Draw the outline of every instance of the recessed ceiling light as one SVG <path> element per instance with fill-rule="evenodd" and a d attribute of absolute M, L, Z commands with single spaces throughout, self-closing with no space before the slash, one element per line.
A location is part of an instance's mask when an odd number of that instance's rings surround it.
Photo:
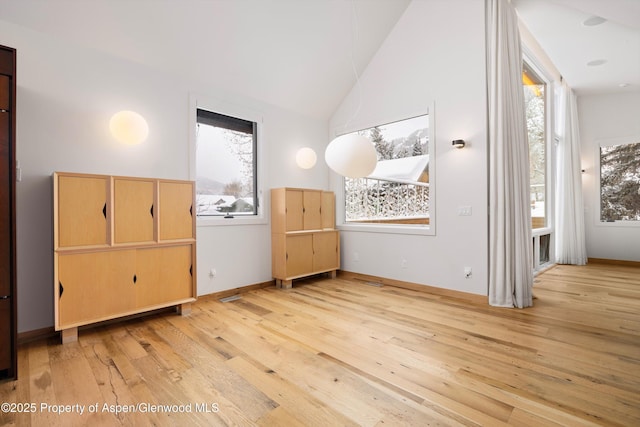
<path fill-rule="evenodd" d="M 628 83 L 623 83 L 619 84 L 619 87 L 622 88 L 626 88 L 630 86 L 630 84 Z"/>
<path fill-rule="evenodd" d="M 596 26 L 602 24 L 607 21 L 606 19 L 599 16 L 592 16 L 584 20 L 582 24 L 585 26 Z"/>
<path fill-rule="evenodd" d="M 607 61 L 604 59 L 596 59 L 598 60 L 593 60 L 588 62 L 586 65 L 591 67 L 595 66 L 599 66 L 605 64 Z"/>

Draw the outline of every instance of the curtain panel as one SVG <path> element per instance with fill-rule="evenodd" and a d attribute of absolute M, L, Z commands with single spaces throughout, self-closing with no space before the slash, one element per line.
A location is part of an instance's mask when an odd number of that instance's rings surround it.
<path fill-rule="evenodd" d="M 558 115 L 560 139 L 557 149 L 556 176 L 557 176 L 556 189 L 556 263 L 563 264 L 585 265 L 587 262 L 582 183 L 580 156 L 579 126 L 576 96 L 567 84 L 563 82 Z"/>
<path fill-rule="evenodd" d="M 488 121 L 489 141 L 489 263 L 489 302 L 492 306 L 525 308 L 533 304 L 532 290 L 533 282 L 530 198 L 529 153 L 522 82 L 522 55 L 517 17 L 514 8 L 507 0 L 486 0 Z"/>

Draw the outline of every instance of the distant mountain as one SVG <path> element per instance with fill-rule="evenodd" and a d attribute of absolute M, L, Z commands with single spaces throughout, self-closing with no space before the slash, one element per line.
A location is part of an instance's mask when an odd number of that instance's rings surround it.
<path fill-rule="evenodd" d="M 198 176 L 196 180 L 196 185 L 198 194 L 212 194 L 212 195 L 224 193 L 225 184 L 216 180 L 211 179 L 206 177 Z"/>
<path fill-rule="evenodd" d="M 412 154 L 413 149 L 416 139 L 420 138 L 420 143 L 422 151 L 421 154 L 428 154 L 428 143 L 429 135 L 428 128 L 423 128 L 415 131 L 406 137 L 401 138 L 397 138 L 391 141 L 394 147 L 394 155 L 407 151 Z"/>

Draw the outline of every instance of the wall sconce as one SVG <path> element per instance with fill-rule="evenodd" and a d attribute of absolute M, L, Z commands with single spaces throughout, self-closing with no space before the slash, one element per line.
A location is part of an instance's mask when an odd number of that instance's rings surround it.
<path fill-rule="evenodd" d="M 461 139 L 457 139 L 452 141 L 452 146 L 455 148 L 460 149 L 465 147 L 465 141 Z"/>
<path fill-rule="evenodd" d="M 120 111 L 112 116 L 110 120 L 109 127 L 112 134 L 117 140 L 125 144 L 132 145 L 138 144 L 146 140 L 149 130 L 146 120 L 138 113 L 131 111 Z"/>
<path fill-rule="evenodd" d="M 296 155 L 296 162 L 299 167 L 303 169 L 310 169 L 314 167 L 317 160 L 317 156 L 314 150 L 308 147 L 304 147 L 299 149 Z"/>

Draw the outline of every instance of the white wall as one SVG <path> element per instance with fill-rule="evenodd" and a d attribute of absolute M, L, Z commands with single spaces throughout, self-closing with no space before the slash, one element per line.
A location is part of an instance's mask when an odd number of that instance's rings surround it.
<path fill-rule="evenodd" d="M 188 124 L 189 93 L 196 92 L 261 111 L 264 115 L 264 139 L 267 169 L 265 190 L 275 186 L 296 186 L 328 188 L 328 172 L 322 161 L 310 171 L 299 170 L 294 163 L 296 148 L 308 145 L 321 152 L 328 138 L 327 121 L 314 120 L 256 101 L 246 96 L 227 92 L 207 82 L 194 82 L 84 48 L 68 40 L 59 40 L 0 20 L 2 44 L 17 48 L 17 158 L 22 168 L 22 180 L 17 183 L 18 315 L 18 330 L 22 332 L 53 326 L 52 186 L 51 173 L 61 171 L 182 179 L 189 179 Z M 271 280 L 269 224 L 248 226 L 198 227 L 198 294 L 204 294 Z M 147 119 L 150 129 L 149 139 L 138 147 L 119 146 L 107 133 L 110 115 L 122 109 L 139 111 Z M 206 273 L 211 266 L 217 268 L 218 276 L 211 280 Z"/>
<path fill-rule="evenodd" d="M 588 257 L 632 261 L 640 261 L 640 225 L 626 226 L 611 224 L 600 224 L 599 219 L 599 176 L 597 168 L 598 147 L 600 143 L 612 141 L 629 141 L 640 142 L 640 91 L 624 94 L 596 95 L 578 97 L 578 108 L 579 112 L 582 168 L 586 170 L 583 176 L 583 186 L 585 209 L 585 226 Z"/>
<path fill-rule="evenodd" d="M 361 76 L 362 97 L 358 87 L 354 88 L 331 119 L 331 128 L 339 130 L 346 122 L 361 123 L 385 123 L 425 111 L 431 102 L 435 102 L 436 178 L 436 236 L 431 236 L 344 231 L 342 235 L 342 269 L 360 273 L 485 295 L 488 289 L 487 250 L 487 150 L 484 24 L 484 2 L 473 0 L 435 0 L 430 2 L 416 1 L 411 3 L 381 48 Z M 464 139 L 469 144 L 462 150 L 453 149 L 450 142 L 455 139 Z M 472 206 L 473 216 L 457 216 L 458 206 Z M 463 272 L 465 265 L 473 268 L 473 276 L 465 280 Z M 341 180 L 332 175 L 333 188 L 339 191 Z M 359 103 L 362 107 L 357 116 L 353 117 Z M 407 260 L 406 269 L 400 265 L 403 259 Z"/>

